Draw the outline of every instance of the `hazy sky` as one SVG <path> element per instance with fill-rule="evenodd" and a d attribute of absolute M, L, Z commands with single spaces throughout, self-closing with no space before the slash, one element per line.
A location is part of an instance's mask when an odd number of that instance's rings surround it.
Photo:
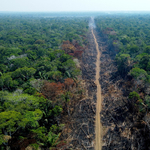
<path fill-rule="evenodd" d="M 41 11 L 47 11 L 45 12 L 54 11 L 122 11 L 120 10 L 127 11 L 150 11 L 150 0 L 0 0 L 0 11 L 30 11 L 28 12 L 36 11 L 40 12 Z"/>

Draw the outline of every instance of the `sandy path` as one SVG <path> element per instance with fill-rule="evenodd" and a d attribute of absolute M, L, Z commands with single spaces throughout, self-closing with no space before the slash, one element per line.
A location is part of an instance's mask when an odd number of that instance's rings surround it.
<path fill-rule="evenodd" d="M 100 72 L 100 53 L 99 48 L 96 37 L 95 36 L 93 32 L 93 28 L 92 31 L 92 32 L 94 39 L 96 47 L 97 53 L 96 69 L 96 78 L 95 83 L 97 86 L 97 97 L 96 112 L 96 122 L 95 127 L 96 125 L 95 132 L 96 136 L 95 143 L 96 141 L 95 150 L 101 150 L 101 134 L 102 136 L 101 131 L 101 126 L 100 119 L 101 103 L 101 87 L 99 82 L 100 74 L 99 76 Z"/>

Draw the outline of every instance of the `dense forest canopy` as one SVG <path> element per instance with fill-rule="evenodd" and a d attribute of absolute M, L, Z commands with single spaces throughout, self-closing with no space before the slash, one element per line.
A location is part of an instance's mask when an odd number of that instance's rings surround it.
<path fill-rule="evenodd" d="M 81 74 L 80 68 L 77 68 L 76 63 L 71 55 L 69 55 L 65 52 L 71 47 L 67 47 L 62 48 L 63 43 L 67 43 L 74 48 L 71 54 L 73 55 L 77 48 L 76 47 L 84 48 L 87 43 L 86 36 L 88 29 L 88 18 L 66 17 L 52 18 L 44 17 L 31 16 L 27 14 L 16 15 L 4 14 L 0 14 L 0 91 L 0 145 L 0 149 L 10 148 L 13 149 L 18 149 L 25 148 L 31 144 L 35 149 L 39 147 L 47 148 L 51 148 L 56 146 L 61 143 L 64 144 L 64 141 L 60 141 L 59 139 L 61 131 L 64 125 L 60 123 L 60 120 L 62 112 L 69 115 L 70 111 L 69 106 L 74 103 L 74 101 L 82 97 L 83 92 L 79 81 L 77 81 L 77 76 Z"/>

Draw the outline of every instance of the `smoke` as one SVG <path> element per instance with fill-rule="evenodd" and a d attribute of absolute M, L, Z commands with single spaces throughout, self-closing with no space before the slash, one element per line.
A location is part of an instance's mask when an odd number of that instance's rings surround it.
<path fill-rule="evenodd" d="M 95 25 L 94 17 L 91 17 L 91 18 L 89 22 L 89 27 L 92 28 L 96 28 L 96 23 Z"/>

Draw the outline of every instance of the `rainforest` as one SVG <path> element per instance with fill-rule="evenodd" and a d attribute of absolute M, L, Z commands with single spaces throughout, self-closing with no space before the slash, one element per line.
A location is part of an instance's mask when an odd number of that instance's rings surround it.
<path fill-rule="evenodd" d="M 105 13 L 99 12 L 77 13 L 0 13 L 0 149 L 3 150 L 116 150 L 146 150 L 150 149 L 150 49 L 150 13 Z"/>

